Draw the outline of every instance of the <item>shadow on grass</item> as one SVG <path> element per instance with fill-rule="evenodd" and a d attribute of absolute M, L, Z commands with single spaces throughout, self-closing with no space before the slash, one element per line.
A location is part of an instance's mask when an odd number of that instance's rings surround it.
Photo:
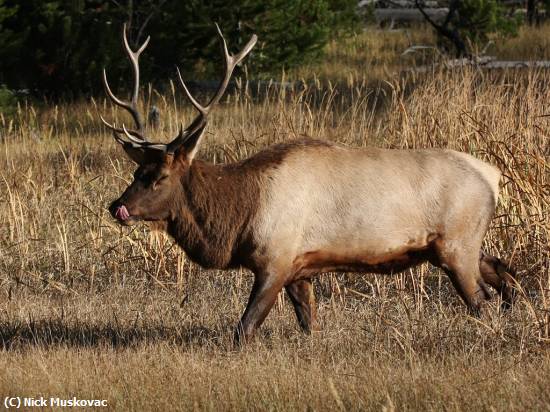
<path fill-rule="evenodd" d="M 44 319 L 46 320 L 10 321 L 0 321 L 0 350 L 20 350 L 30 347 L 75 347 L 90 348 L 97 347 L 130 348 L 145 344 L 162 342 L 180 346 L 197 345 L 202 346 L 213 345 L 217 346 L 221 344 L 221 340 L 227 336 L 227 331 L 222 328 L 211 329 L 200 326 L 176 327 L 157 325 L 119 325 L 115 323 L 95 324 L 80 322 L 68 322 L 62 319 Z"/>

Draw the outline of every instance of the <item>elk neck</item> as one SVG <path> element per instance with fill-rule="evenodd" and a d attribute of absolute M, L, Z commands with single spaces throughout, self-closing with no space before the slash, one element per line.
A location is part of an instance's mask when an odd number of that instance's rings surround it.
<path fill-rule="evenodd" d="M 196 159 L 182 178 L 181 192 L 176 196 L 173 216 L 167 223 L 167 231 L 184 250 L 191 260 L 206 268 L 227 268 L 246 264 L 245 259 L 253 249 L 251 226 L 260 204 L 260 187 L 261 173 L 256 169 L 244 167 L 240 164 L 217 165 L 197 160 Z"/>

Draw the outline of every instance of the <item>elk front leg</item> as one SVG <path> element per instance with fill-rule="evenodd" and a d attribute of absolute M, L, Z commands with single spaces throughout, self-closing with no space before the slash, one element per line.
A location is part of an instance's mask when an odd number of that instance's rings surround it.
<path fill-rule="evenodd" d="M 250 341 L 253 337 L 256 330 L 263 322 L 276 300 L 278 294 L 282 289 L 285 282 L 283 277 L 275 274 L 260 275 L 256 274 L 255 279 L 248 303 L 244 313 L 236 329 L 234 339 L 237 344 L 242 344 Z"/>
<path fill-rule="evenodd" d="M 316 320 L 316 306 L 314 293 L 311 279 L 299 279 L 285 286 L 287 292 L 294 307 L 298 322 L 302 330 L 308 334 L 315 330 L 319 330 Z"/>

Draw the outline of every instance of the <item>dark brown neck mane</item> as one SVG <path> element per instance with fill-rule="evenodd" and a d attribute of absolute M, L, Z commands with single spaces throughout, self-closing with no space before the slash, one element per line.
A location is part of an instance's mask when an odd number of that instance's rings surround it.
<path fill-rule="evenodd" d="M 261 174 L 257 168 L 243 167 L 242 163 L 227 165 L 217 165 L 195 160 L 182 180 L 182 188 L 181 195 L 177 196 L 173 219 L 167 222 L 167 231 L 177 242 L 191 259 L 205 268 L 227 268 L 247 264 L 242 259 L 249 255 L 253 247 L 251 236 L 250 225 L 259 207 Z"/>

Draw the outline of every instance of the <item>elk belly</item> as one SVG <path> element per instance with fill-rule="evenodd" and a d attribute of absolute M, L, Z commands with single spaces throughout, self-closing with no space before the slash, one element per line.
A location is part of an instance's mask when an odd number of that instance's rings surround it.
<path fill-rule="evenodd" d="M 345 272 L 396 273 L 428 260 L 431 251 L 430 245 L 438 236 L 434 234 L 430 234 L 421 241 L 417 239 L 411 239 L 408 244 L 383 253 L 373 253 L 366 250 L 362 251 L 341 249 L 331 250 L 315 250 L 298 255 L 293 262 L 293 268 L 294 278 L 308 277 L 314 274 L 336 271 Z"/>

